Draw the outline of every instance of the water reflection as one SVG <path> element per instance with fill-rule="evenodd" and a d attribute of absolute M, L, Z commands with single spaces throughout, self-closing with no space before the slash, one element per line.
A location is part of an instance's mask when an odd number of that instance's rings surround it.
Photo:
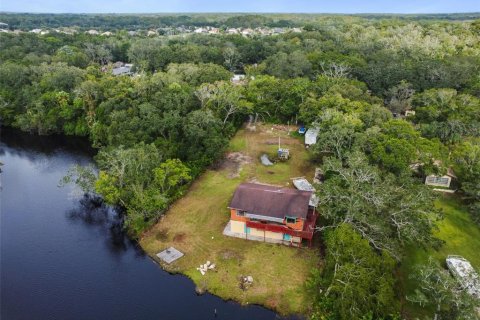
<path fill-rule="evenodd" d="M 36 154 L 40 153 L 46 156 L 49 156 L 62 151 L 69 153 L 71 155 L 75 155 L 91 157 L 96 154 L 96 150 L 92 148 L 87 138 L 69 137 L 58 135 L 41 136 L 29 134 L 21 131 L 20 130 L 7 127 L 0 127 L 0 140 L 3 142 L 7 142 L 10 149 L 9 152 L 20 156 L 29 158 L 30 160 L 34 159 Z M 0 155 L 4 155 L 5 150 L 0 147 Z"/>
<path fill-rule="evenodd" d="M 104 203 L 100 197 L 88 194 L 84 194 L 77 202 L 76 206 L 67 211 L 66 214 L 69 220 L 75 223 L 82 223 L 89 226 L 98 228 L 102 236 L 106 238 L 106 242 L 107 246 L 112 253 L 120 253 L 132 248 L 138 251 L 138 256 L 145 256 L 145 254 L 137 244 L 137 243 L 128 238 L 123 227 L 123 215 L 121 210 L 112 208 Z"/>

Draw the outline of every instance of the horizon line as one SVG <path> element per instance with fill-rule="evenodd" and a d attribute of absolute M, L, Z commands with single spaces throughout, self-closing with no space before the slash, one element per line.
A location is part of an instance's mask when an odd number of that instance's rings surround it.
<path fill-rule="evenodd" d="M 456 14 L 480 14 L 480 11 L 451 12 L 435 12 L 409 13 L 387 12 L 358 12 L 354 13 L 336 12 L 255 12 L 251 11 L 241 12 L 217 12 L 213 11 L 197 12 L 184 12 L 176 11 L 154 12 L 39 12 L 17 11 L 0 11 L 0 14 L 71 14 L 85 15 L 94 14 L 117 15 L 142 15 L 147 14 L 151 15 L 160 14 L 261 14 L 292 14 L 315 15 L 364 15 L 368 14 L 373 15 L 433 15 Z"/>

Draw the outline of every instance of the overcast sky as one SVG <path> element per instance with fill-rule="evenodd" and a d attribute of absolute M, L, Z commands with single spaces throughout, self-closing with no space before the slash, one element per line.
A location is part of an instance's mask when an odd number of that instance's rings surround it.
<path fill-rule="evenodd" d="M 398 0 L 394 1 L 384 0 L 233 0 L 105 0 L 0 0 L 0 11 L 17 12 L 80 13 L 156 13 L 189 12 L 242 12 L 325 13 L 443 13 L 466 12 L 480 12 L 480 0 Z"/>

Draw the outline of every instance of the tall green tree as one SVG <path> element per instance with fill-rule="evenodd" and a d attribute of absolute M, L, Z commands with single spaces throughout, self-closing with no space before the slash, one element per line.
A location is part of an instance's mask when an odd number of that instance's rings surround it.
<path fill-rule="evenodd" d="M 467 140 L 456 146 L 453 152 L 452 157 L 453 166 L 455 174 L 457 175 L 461 184 L 461 188 L 465 194 L 475 221 L 480 222 L 480 138 Z"/>
<path fill-rule="evenodd" d="M 307 283 L 308 287 L 312 293 L 314 298 L 312 319 L 364 319 L 369 317 L 377 319 L 393 319 L 399 311 L 399 305 L 395 292 L 395 277 L 394 272 L 396 263 L 390 255 L 383 251 L 378 252 L 372 249 L 368 241 L 362 238 L 350 225 L 345 223 L 340 225 L 337 229 L 326 232 L 325 239 L 326 250 L 324 267 L 322 271 L 315 271 Z"/>
<path fill-rule="evenodd" d="M 435 221 L 441 217 L 433 203 L 434 198 L 430 190 L 407 175 L 395 176 L 381 172 L 378 168 L 369 164 L 365 155 L 359 151 L 347 155 L 345 165 L 340 160 L 330 157 L 324 160 L 323 169 L 327 177 L 324 183 L 318 186 L 319 205 L 322 209 L 322 215 L 327 221 L 319 230 L 335 228 L 343 224 L 348 224 L 374 247 L 379 250 L 383 250 L 399 260 L 402 255 L 402 249 L 406 244 L 413 243 L 417 246 L 429 246 L 439 244 L 432 234 L 432 230 L 435 226 Z"/>
<path fill-rule="evenodd" d="M 196 95 L 204 108 L 211 110 L 215 114 L 223 120 L 223 125 L 224 127 L 229 119 L 237 114 L 247 114 L 251 110 L 252 106 L 245 98 L 243 86 L 237 86 L 225 81 L 220 81 L 213 84 L 205 84 L 199 87 L 196 92 Z"/>

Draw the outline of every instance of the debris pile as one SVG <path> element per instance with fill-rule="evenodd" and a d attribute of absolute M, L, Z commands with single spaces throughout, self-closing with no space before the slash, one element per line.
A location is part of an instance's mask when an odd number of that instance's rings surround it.
<path fill-rule="evenodd" d="M 205 264 L 201 264 L 200 267 L 196 268 L 202 275 L 205 275 L 208 270 L 214 270 L 216 266 L 215 264 L 210 262 L 211 261 L 206 261 L 206 263 Z"/>
<path fill-rule="evenodd" d="M 253 282 L 253 277 L 249 275 L 250 276 L 240 276 L 240 285 L 239 283 L 240 289 L 241 289 L 245 291 L 246 290 L 252 286 Z"/>

